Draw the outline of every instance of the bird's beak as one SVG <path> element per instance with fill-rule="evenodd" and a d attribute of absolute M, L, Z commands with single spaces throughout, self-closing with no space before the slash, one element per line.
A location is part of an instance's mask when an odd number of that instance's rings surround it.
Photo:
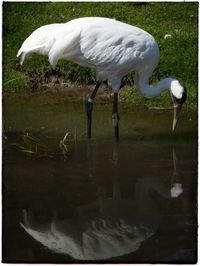
<path fill-rule="evenodd" d="M 178 120 L 180 116 L 181 108 L 181 104 L 177 104 L 173 106 L 174 110 L 174 114 L 172 127 L 172 131 L 173 133 L 177 125 Z"/>

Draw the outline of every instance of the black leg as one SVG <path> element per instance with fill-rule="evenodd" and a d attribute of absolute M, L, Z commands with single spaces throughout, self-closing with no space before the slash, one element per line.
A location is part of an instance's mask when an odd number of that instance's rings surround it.
<path fill-rule="evenodd" d="M 91 129 L 92 119 L 93 103 L 95 97 L 101 83 L 99 82 L 98 81 L 90 97 L 87 99 L 86 104 L 86 111 L 88 124 L 87 127 L 87 132 L 88 138 L 91 138 Z"/>
<path fill-rule="evenodd" d="M 118 93 L 114 93 L 113 111 L 112 115 L 114 130 L 115 128 L 115 135 L 117 141 L 119 138 L 119 121 L 118 106 Z"/>

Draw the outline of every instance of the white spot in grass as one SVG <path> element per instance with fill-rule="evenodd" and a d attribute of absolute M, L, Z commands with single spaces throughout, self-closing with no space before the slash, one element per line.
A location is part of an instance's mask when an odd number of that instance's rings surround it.
<path fill-rule="evenodd" d="M 172 37 L 172 35 L 170 34 L 165 34 L 164 39 L 171 39 Z"/>

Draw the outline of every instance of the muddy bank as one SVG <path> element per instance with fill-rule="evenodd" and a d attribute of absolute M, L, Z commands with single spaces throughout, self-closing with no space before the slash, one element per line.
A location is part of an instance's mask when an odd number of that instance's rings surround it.
<path fill-rule="evenodd" d="M 28 92 L 22 92 L 15 94 L 5 92 L 3 95 L 4 98 L 28 98 L 30 97 L 34 99 L 35 98 L 40 101 L 40 100 L 44 100 L 44 103 L 70 102 L 79 103 L 85 102 L 88 96 L 89 97 L 93 90 L 95 85 L 94 84 L 86 85 L 80 85 L 75 83 L 69 82 L 67 82 L 62 84 L 56 85 L 47 84 L 43 86 L 36 90 L 31 90 Z M 96 96 L 95 101 L 95 102 L 104 103 L 111 103 L 113 98 L 113 94 L 111 89 L 105 84 L 102 84 Z"/>
<path fill-rule="evenodd" d="M 5 90 L 3 93 L 3 98 L 22 98 L 26 100 L 26 98 L 35 100 L 41 104 L 73 103 L 78 103 L 80 104 L 85 103 L 86 99 L 90 96 L 95 86 L 95 81 L 88 84 L 80 83 L 67 80 L 58 72 L 55 73 L 51 71 L 45 74 L 45 76 L 41 75 L 37 73 L 29 73 L 29 90 L 27 91 L 9 92 Z M 162 107 L 168 107 L 172 104 L 172 100 L 169 92 L 163 93 L 160 97 L 156 97 L 152 99 L 148 99 L 141 96 L 139 92 L 134 87 L 134 83 L 124 79 L 122 81 L 122 87 L 119 92 L 119 104 L 125 108 L 146 108 L 159 106 Z M 113 103 L 113 93 L 111 87 L 108 86 L 107 82 L 103 82 L 100 87 L 98 91 L 95 99 L 95 103 L 100 104 L 109 104 Z M 197 107 L 196 102 L 192 103 L 190 97 L 189 97 L 184 105 L 184 109 L 196 111 Z"/>

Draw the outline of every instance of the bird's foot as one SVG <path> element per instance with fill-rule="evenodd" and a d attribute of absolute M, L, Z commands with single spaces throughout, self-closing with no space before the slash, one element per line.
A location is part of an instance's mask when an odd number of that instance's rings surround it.
<path fill-rule="evenodd" d="M 119 122 L 119 117 L 118 113 L 114 113 L 112 114 L 113 126 L 116 127 L 117 127 L 117 126 Z"/>

